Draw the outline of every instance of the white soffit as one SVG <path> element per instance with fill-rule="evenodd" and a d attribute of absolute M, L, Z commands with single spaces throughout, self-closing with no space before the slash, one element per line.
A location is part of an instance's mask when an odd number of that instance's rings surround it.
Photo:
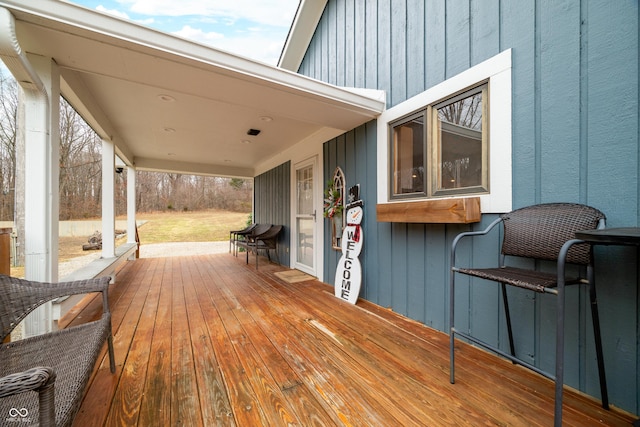
<path fill-rule="evenodd" d="M 0 6 L 8 9 L 15 17 L 19 44 L 26 53 L 53 58 L 61 69 L 63 95 L 83 116 L 102 137 L 115 143 L 117 152 L 127 164 L 133 164 L 140 169 L 176 171 L 190 173 L 232 176 L 251 176 L 258 164 L 326 128 L 339 135 L 377 117 L 385 106 L 383 93 L 364 93 L 341 88 L 265 64 L 234 55 L 72 4 L 55 0 L 0 0 Z M 246 136 L 251 127 L 263 131 L 257 136 Z"/>

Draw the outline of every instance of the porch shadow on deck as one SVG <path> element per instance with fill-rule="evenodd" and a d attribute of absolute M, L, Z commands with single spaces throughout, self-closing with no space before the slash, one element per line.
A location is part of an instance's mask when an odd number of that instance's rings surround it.
<path fill-rule="evenodd" d="M 129 426 L 210 426 L 214 425 L 259 426 L 295 425 L 409 426 L 472 425 L 548 426 L 553 424 L 553 383 L 542 377 L 469 345 L 459 344 L 456 385 L 449 384 L 448 336 L 361 299 L 355 307 L 334 298 L 330 287 L 315 280 L 289 284 L 273 275 L 284 268 L 263 261 L 258 272 L 253 264 L 227 254 L 185 257 L 142 259 L 128 262 L 120 271 L 110 293 L 117 367 L 116 375 L 109 372 L 108 361 L 103 360 L 94 376 L 74 426 L 124 425 Z M 568 426 L 604 425 L 629 426 L 634 418 L 618 412 L 604 410 L 591 399 L 570 391 L 565 395 L 564 424 Z M 71 323 L 88 321 L 100 308 L 99 302 L 86 300 L 84 309 L 70 313 Z"/>

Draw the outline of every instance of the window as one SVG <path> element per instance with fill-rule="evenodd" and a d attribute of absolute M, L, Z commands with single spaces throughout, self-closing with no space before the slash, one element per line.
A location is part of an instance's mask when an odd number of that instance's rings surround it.
<path fill-rule="evenodd" d="M 438 104 L 431 108 L 432 139 L 433 195 L 464 194 L 473 194 L 488 192 L 488 135 L 487 128 L 488 116 L 487 99 L 488 85 L 484 84 Z"/>
<path fill-rule="evenodd" d="M 512 193 L 511 154 L 511 51 L 507 50 L 383 112 L 378 120 L 378 170 L 387 172 L 378 174 L 378 204 L 424 202 L 430 199 L 439 199 L 473 197 L 479 198 L 482 212 L 487 213 L 497 213 L 511 210 Z"/>
<path fill-rule="evenodd" d="M 425 195 L 425 164 L 426 154 L 425 145 L 424 114 L 418 114 L 392 126 L 393 156 L 393 166 L 392 170 L 393 178 L 393 196 L 421 196 Z"/>
<path fill-rule="evenodd" d="M 488 135 L 486 124 L 488 120 L 487 103 L 488 84 L 486 83 L 455 96 L 427 106 L 424 110 L 390 124 L 392 146 L 391 150 L 392 162 L 392 184 L 391 199 L 397 199 L 411 197 L 421 198 L 443 196 L 455 194 L 476 194 L 488 192 L 488 164 L 487 159 Z"/>

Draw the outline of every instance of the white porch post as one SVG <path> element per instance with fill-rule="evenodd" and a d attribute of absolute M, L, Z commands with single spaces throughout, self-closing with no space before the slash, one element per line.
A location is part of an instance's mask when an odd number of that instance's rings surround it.
<path fill-rule="evenodd" d="M 24 119 L 25 141 L 25 233 L 25 279 L 48 282 L 58 281 L 58 232 L 59 210 L 59 73 L 56 63 L 50 59 L 38 56 L 28 56 L 29 61 L 40 78 L 47 93 L 45 94 L 24 86 L 25 115 Z M 24 322 L 24 336 L 31 336 L 52 331 L 54 327 L 52 318 L 51 303 L 47 303 L 34 311 Z"/>
<path fill-rule="evenodd" d="M 128 165 L 127 170 L 127 243 L 136 243 L 136 189 L 136 171 L 134 167 Z"/>
<path fill-rule="evenodd" d="M 25 112 L 25 266 L 25 276 L 28 280 L 49 281 L 58 281 L 58 231 L 59 209 L 59 73 L 55 62 L 50 59 L 37 56 L 29 56 L 29 61 L 42 81 L 49 96 L 41 94 L 33 90 L 24 90 Z"/>
<path fill-rule="evenodd" d="M 8 9 L 0 8 L 0 57 L 20 85 L 24 111 L 23 122 L 17 124 L 24 130 L 25 166 L 24 186 L 25 230 L 24 235 L 25 247 L 25 276 L 28 280 L 43 281 L 57 281 L 58 277 L 59 163 L 59 101 L 60 93 L 59 70 L 55 62 L 51 58 L 25 54 L 20 47 L 15 30 L 15 21 Z M 29 336 L 53 330 L 50 302 L 33 312 L 25 322 L 24 336 Z"/>
<path fill-rule="evenodd" d="M 24 54 L 17 39 L 14 16 L 6 9 L 0 7 L 0 57 L 15 78 L 21 89 L 21 99 L 24 105 L 24 116 L 18 126 L 23 130 L 25 153 L 24 191 L 25 195 L 25 276 L 28 280 L 48 281 L 57 280 L 58 243 L 59 117 L 59 71 L 56 64 L 51 58 Z"/>
<path fill-rule="evenodd" d="M 115 152 L 114 145 L 111 141 L 103 140 L 102 143 L 102 258 L 111 258 L 115 257 Z"/>

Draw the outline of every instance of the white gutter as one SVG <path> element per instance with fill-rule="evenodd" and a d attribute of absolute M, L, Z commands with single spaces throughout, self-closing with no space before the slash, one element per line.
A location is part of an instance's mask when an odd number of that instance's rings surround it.
<path fill-rule="evenodd" d="M 57 254 L 57 216 L 51 219 L 53 202 L 51 197 L 58 197 L 52 194 L 53 188 L 51 149 L 50 102 L 46 87 L 20 46 L 16 34 L 15 19 L 11 12 L 5 8 L 0 8 L 0 57 L 17 81 L 24 93 L 25 123 L 24 128 L 25 160 L 30 159 L 25 165 L 24 187 L 25 191 L 24 200 L 25 276 L 28 280 L 47 281 L 57 280 L 57 257 L 53 260 L 53 253 Z M 53 230 L 56 230 L 56 238 L 53 237 Z M 56 249 L 52 250 L 54 244 Z"/>
<path fill-rule="evenodd" d="M 6 8 L 0 8 L 0 57 L 11 72 L 20 86 L 26 91 L 38 93 L 47 102 L 48 96 L 44 85 L 23 52 L 17 39 L 15 27 L 15 20 L 12 14 Z"/>
<path fill-rule="evenodd" d="M 51 112 L 50 99 L 45 85 L 21 48 L 17 39 L 14 16 L 6 8 L 0 8 L 0 57 L 24 92 L 25 121 L 23 125 L 25 149 L 24 203 L 25 279 L 44 282 L 57 281 L 57 229 L 57 206 L 58 174 L 54 171 L 57 166 L 56 149 L 51 142 Z M 25 320 L 24 337 L 41 334 L 52 330 L 52 304 L 48 302 L 35 310 Z"/>

